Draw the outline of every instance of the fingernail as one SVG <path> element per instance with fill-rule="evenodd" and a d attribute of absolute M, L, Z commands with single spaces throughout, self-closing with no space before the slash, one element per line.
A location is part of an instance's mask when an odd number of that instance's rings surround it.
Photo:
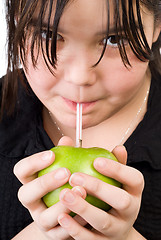
<path fill-rule="evenodd" d="M 60 180 L 65 178 L 69 176 L 68 172 L 67 172 L 66 168 L 61 168 L 57 170 L 54 176 L 55 179 Z"/>
<path fill-rule="evenodd" d="M 50 159 L 52 157 L 53 153 L 52 151 L 47 151 L 43 153 L 42 154 L 42 160 L 46 161 Z"/>
<path fill-rule="evenodd" d="M 96 166 L 102 168 L 106 167 L 106 163 L 105 159 L 101 158 L 95 159 L 95 162 L 94 162 Z"/>
<path fill-rule="evenodd" d="M 81 191 L 79 186 L 77 186 L 75 187 L 71 190 L 77 194 L 82 197 L 83 196 L 83 192 Z"/>
<path fill-rule="evenodd" d="M 70 178 L 69 183 L 73 184 L 74 185 L 83 186 L 84 182 L 84 181 L 83 177 L 75 173 L 76 174 L 72 174 L 72 176 Z"/>
<path fill-rule="evenodd" d="M 123 145 L 119 145 L 115 147 L 121 147 L 125 149 L 126 151 L 126 147 Z"/>
<path fill-rule="evenodd" d="M 61 199 L 69 203 L 72 203 L 75 199 L 75 197 L 71 191 L 67 189 L 68 190 L 64 191 L 63 196 L 62 194 Z"/>

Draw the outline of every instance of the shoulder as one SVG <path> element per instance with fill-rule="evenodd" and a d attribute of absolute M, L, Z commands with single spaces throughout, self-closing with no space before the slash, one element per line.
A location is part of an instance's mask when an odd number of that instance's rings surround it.
<path fill-rule="evenodd" d="M 129 155 L 128 163 L 130 164 L 143 162 L 146 163 L 150 164 L 152 168 L 161 170 L 161 162 L 158 157 L 161 153 L 161 99 L 161 76 L 157 79 L 152 78 L 149 96 L 148 100 L 147 111 L 143 119 L 130 137 L 126 142 L 125 145 L 127 148 Z"/>
<path fill-rule="evenodd" d="M 38 99 L 33 93 L 31 90 L 27 91 L 26 90 L 21 84 L 19 78 L 18 80 L 19 84 L 18 91 L 18 95 L 16 104 L 15 109 L 12 115 L 10 116 L 4 113 L 3 119 L 0 123 L 0 155 L 6 156 L 14 158 L 15 157 L 23 156 L 28 153 L 27 152 L 28 148 L 33 148 L 35 139 L 36 129 L 35 131 L 36 124 L 37 118 L 36 120 L 37 115 L 40 115 L 41 109 L 41 105 Z M 4 79 L 4 77 L 3 76 L 0 80 L 0 96 L 2 93 L 2 83 Z"/>
<path fill-rule="evenodd" d="M 157 211 L 160 209 L 161 190 L 161 163 L 160 159 L 161 153 L 161 78 L 156 79 L 152 79 L 149 97 L 148 102 L 147 111 L 142 121 L 128 140 L 125 145 L 127 149 L 129 157 L 128 158 L 128 164 L 142 172 L 145 180 L 145 185 L 142 197 L 142 202 L 140 211 L 137 219 L 134 226 L 140 233 L 148 239 L 160 239 L 161 234 L 161 230 L 160 226 L 161 222 L 161 212 Z"/>
<path fill-rule="evenodd" d="M 160 108 L 161 104 L 161 76 L 157 77 L 159 78 L 153 78 L 151 82 L 151 86 L 150 91 L 148 105 L 148 110 L 150 110 L 156 113 L 157 115 L 156 110 L 156 109 Z"/>

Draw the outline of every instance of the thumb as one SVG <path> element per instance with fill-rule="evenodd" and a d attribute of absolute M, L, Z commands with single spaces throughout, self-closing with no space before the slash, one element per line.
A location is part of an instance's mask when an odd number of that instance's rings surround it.
<path fill-rule="evenodd" d="M 115 147 L 112 152 L 118 160 L 120 163 L 125 164 L 126 164 L 127 160 L 127 152 L 125 147 L 123 146 L 118 145 L 118 146 Z"/>
<path fill-rule="evenodd" d="M 58 146 L 63 145 L 70 146 L 74 146 L 74 142 L 71 138 L 67 136 L 64 136 L 59 140 L 58 145 Z"/>

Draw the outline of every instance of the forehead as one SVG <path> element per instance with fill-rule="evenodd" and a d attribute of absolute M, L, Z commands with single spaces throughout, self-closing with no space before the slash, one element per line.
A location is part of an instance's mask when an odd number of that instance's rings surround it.
<path fill-rule="evenodd" d="M 97 19 L 98 21 L 101 17 L 102 21 L 107 19 L 107 0 L 73 0 L 65 1 L 68 3 L 64 4 L 58 4 L 59 1 L 55 0 L 54 1 L 50 0 L 49 0 L 44 4 L 46 5 L 42 5 L 40 0 L 37 6 L 33 16 L 36 19 L 40 17 L 40 11 L 41 13 L 43 7 L 44 11 L 43 18 L 44 22 L 48 22 L 50 15 L 50 25 L 52 25 L 54 21 L 55 16 L 55 12 L 62 12 L 61 17 L 61 22 L 64 23 L 67 21 L 70 22 L 71 20 L 73 24 L 77 24 L 81 22 L 83 24 L 88 23 L 86 22 L 92 23 Z"/>
<path fill-rule="evenodd" d="M 94 27 L 100 29 L 107 29 L 107 22 L 112 29 L 116 21 L 117 17 L 117 12 L 119 16 L 119 20 L 122 24 L 123 12 L 124 12 L 123 5 L 120 3 L 123 1 L 107 0 L 70 0 L 66 3 L 63 9 L 62 6 L 58 6 L 56 1 L 49 0 L 46 5 L 44 13 L 43 22 L 46 23 L 50 22 L 50 27 L 53 26 L 55 16 L 56 8 L 61 12 L 63 12 L 61 16 L 59 24 L 59 28 L 65 28 L 69 30 L 75 29 L 80 30 L 85 28 L 90 31 Z M 153 21 L 153 15 L 146 9 L 144 5 L 140 5 L 141 13 L 141 18 L 142 16 L 143 25 L 146 25 L 147 19 L 150 26 Z M 130 22 L 129 14 L 128 10 L 132 7 L 130 5 L 131 1 L 124 1 L 124 6 L 127 10 L 127 18 Z M 134 17 L 137 23 L 136 1 L 133 0 Z M 36 19 L 39 15 L 41 10 L 40 3 L 35 12 L 34 16 Z M 49 17 L 51 11 L 50 21 L 49 22 Z M 118 7 L 116 2 L 119 2 Z M 52 2 L 52 8 L 50 7 Z"/>
<path fill-rule="evenodd" d="M 70 25 L 71 31 L 75 29 L 79 30 L 80 32 L 85 30 L 86 28 L 88 33 L 94 28 L 99 29 L 106 29 L 107 23 L 107 5 L 106 0 L 75 0 L 70 3 L 65 10 L 60 21 L 60 23 L 59 27 L 62 28 L 64 27 L 68 29 Z"/>

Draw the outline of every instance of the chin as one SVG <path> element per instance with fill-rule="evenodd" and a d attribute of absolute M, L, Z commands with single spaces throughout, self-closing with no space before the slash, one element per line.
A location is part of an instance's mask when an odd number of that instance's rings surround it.
<path fill-rule="evenodd" d="M 93 117 L 95 116 L 84 115 L 82 119 L 82 129 L 92 128 L 93 127 L 98 125 L 104 121 L 105 120 L 104 118 L 100 119 L 102 118 L 96 120 L 97 116 Z M 60 120 L 57 120 L 61 122 L 60 123 L 66 127 L 73 129 L 76 129 L 76 115 L 66 115 L 65 117 L 65 114 L 63 119 L 62 116 Z"/>
<path fill-rule="evenodd" d="M 92 121 L 93 119 L 92 120 L 86 119 L 84 121 L 83 119 L 82 129 L 85 129 L 94 127 L 98 125 L 102 122 L 102 120 L 98 121 Z"/>

